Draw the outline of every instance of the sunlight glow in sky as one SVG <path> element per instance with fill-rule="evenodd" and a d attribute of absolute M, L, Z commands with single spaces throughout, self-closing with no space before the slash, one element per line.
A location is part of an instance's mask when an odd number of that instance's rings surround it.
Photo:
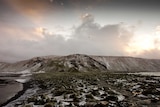
<path fill-rule="evenodd" d="M 1 0 L 0 3 L 0 61 L 16 61 L 31 58 L 37 56 L 56 55 L 81 54 L 99 55 L 110 56 L 128 56 L 150 58 L 160 58 L 160 16 L 159 12 L 160 8 L 160 4 L 159 0 L 93 0 L 27 0 Z"/>

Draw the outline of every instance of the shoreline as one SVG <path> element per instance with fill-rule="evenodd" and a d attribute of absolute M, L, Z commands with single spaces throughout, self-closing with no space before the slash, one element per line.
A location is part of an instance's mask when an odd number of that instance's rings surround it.
<path fill-rule="evenodd" d="M 24 94 L 26 90 L 30 87 L 30 83 L 28 82 L 24 83 L 22 83 L 23 85 L 23 89 L 15 94 L 15 95 L 5 102 L 0 105 L 0 107 L 4 107 L 11 102 L 17 99 L 22 95 Z"/>

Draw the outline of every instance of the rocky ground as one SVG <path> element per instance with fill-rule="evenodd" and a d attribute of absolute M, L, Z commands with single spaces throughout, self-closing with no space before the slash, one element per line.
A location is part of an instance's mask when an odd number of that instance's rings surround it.
<path fill-rule="evenodd" d="M 32 89 L 36 88 L 38 90 L 32 95 L 28 96 L 27 95 L 25 99 L 15 102 L 12 106 L 19 107 L 160 107 L 160 77 L 146 76 L 141 76 L 130 74 L 114 74 L 110 73 L 88 72 L 84 73 L 76 72 L 62 72 L 48 73 L 50 72 L 43 74 L 37 74 L 33 76 L 33 79 L 30 85 Z"/>

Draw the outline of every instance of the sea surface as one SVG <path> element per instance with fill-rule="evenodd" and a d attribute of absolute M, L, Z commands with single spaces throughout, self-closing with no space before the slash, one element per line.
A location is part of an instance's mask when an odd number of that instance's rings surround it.
<path fill-rule="evenodd" d="M 159 77 L 160 76 L 160 72 L 139 72 L 137 73 L 130 73 L 133 74 L 146 76 L 155 76 Z"/>
<path fill-rule="evenodd" d="M 29 79 L 25 77 L 20 76 L 22 75 L 16 74 L 11 74 L 5 73 L 7 74 L 1 73 L 0 74 L 0 105 L 4 103 L 16 95 L 19 91 L 23 90 L 23 83 L 27 81 Z"/>
<path fill-rule="evenodd" d="M 14 95 L 23 89 L 23 84 L 17 82 L 11 81 L 9 82 L 4 84 L 0 84 L 0 104 L 4 103 L 5 102 L 14 96 L 16 96 Z"/>

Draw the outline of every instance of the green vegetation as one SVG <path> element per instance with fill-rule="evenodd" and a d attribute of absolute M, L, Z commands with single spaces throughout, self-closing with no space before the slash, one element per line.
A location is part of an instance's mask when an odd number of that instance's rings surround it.
<path fill-rule="evenodd" d="M 54 104 L 52 103 L 47 103 L 43 106 L 46 107 L 54 107 Z"/>
<path fill-rule="evenodd" d="M 114 82 L 115 79 L 128 79 L 126 78 L 131 77 L 127 74 L 117 74 L 102 72 L 49 72 L 42 74 L 38 74 L 34 75 L 34 80 L 38 82 L 40 88 L 45 89 L 49 89 L 53 87 L 57 89 L 56 93 L 54 93 L 55 95 L 59 94 L 57 95 L 61 94 L 74 92 L 74 90 L 76 87 L 77 86 L 73 84 L 77 81 L 82 80 L 84 80 L 82 81 L 87 83 L 85 84 L 92 85 L 98 85 L 100 87 L 104 87 L 108 86 L 107 81 L 109 80 Z M 117 87 L 121 87 L 123 86 L 120 82 L 120 84 L 116 84 L 115 86 L 117 85 Z M 79 86 L 84 85 L 81 83 L 76 84 Z"/>
<path fill-rule="evenodd" d="M 28 104 L 24 106 L 22 107 L 34 107 L 32 105 Z"/>
<path fill-rule="evenodd" d="M 64 73 L 60 72 L 46 72 L 48 73 L 40 74 L 35 74 L 34 77 L 35 80 L 51 80 L 63 78 L 63 79 L 67 78 L 65 79 L 73 78 L 71 79 L 75 78 L 87 80 L 88 79 L 94 80 L 98 78 L 104 78 L 102 79 L 107 78 L 123 79 L 126 78 L 130 75 L 126 74 L 117 74 L 106 72 L 62 72 Z"/>

